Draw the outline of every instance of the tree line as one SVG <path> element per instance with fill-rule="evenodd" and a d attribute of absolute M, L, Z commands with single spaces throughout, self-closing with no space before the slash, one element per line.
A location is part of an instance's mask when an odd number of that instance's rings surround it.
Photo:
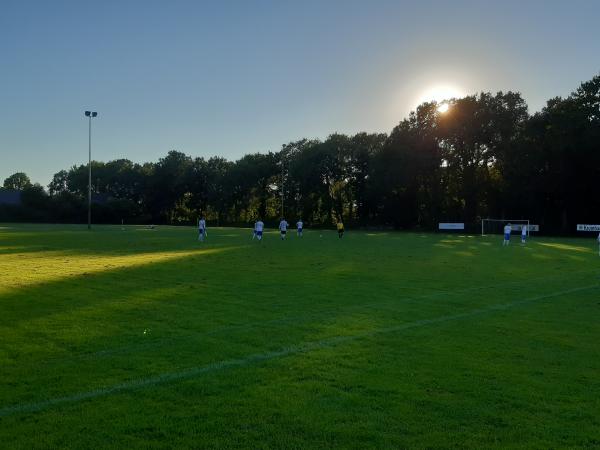
<path fill-rule="evenodd" d="M 581 85 L 567 97 L 550 99 L 541 111 L 531 115 L 523 98 L 515 92 L 482 93 L 448 101 L 449 107 L 444 113 L 435 102 L 422 104 L 388 134 L 359 133 L 352 136 L 335 133 L 324 140 L 304 139 L 286 144 L 277 152 L 247 154 L 234 162 L 221 157 L 195 158 L 174 150 L 158 161 L 140 164 L 124 159 L 105 162 L 92 161 L 93 218 L 95 222 L 193 224 L 201 214 L 214 224 L 248 224 L 260 217 L 266 222 L 276 222 L 282 214 L 289 219 L 302 218 L 309 226 L 329 226 L 339 218 L 351 226 L 392 227 L 398 229 L 435 229 L 438 222 L 462 222 L 474 227 L 482 217 L 528 219 L 539 224 L 543 232 L 558 233 L 572 232 L 576 223 L 599 223 L 600 216 L 600 75 Z M 20 206 L 0 205 L 0 220 L 82 222 L 86 221 L 88 178 L 88 165 L 79 165 L 56 173 L 47 188 L 31 183 L 23 172 L 5 179 L 4 188 L 22 190 Z"/>

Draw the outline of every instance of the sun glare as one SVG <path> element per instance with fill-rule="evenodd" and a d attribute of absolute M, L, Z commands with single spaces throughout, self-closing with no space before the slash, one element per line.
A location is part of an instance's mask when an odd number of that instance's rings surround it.
<path fill-rule="evenodd" d="M 424 91 L 419 98 L 418 105 L 426 102 L 430 102 L 434 101 L 440 104 L 437 111 L 444 112 L 448 111 L 449 105 L 442 102 L 454 98 L 458 98 L 464 95 L 459 88 L 451 85 L 443 84 L 436 85 L 429 88 Z"/>
<path fill-rule="evenodd" d="M 443 113 L 447 112 L 449 108 L 449 104 L 447 103 L 442 103 L 437 107 L 437 111 L 441 113 Z"/>

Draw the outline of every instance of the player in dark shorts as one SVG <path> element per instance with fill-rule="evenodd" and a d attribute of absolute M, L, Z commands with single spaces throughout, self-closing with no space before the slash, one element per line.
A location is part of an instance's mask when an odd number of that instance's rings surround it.
<path fill-rule="evenodd" d="M 286 220 L 283 218 L 282 217 L 279 226 L 280 233 L 282 241 L 283 240 L 284 240 L 286 236 L 288 224 Z"/>
<path fill-rule="evenodd" d="M 344 233 L 344 226 L 341 220 L 342 219 L 338 220 L 337 225 L 338 237 L 341 239 L 343 237 Z"/>

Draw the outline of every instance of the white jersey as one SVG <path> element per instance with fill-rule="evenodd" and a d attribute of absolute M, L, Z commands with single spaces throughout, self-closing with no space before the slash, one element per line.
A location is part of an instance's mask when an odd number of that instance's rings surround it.
<path fill-rule="evenodd" d="M 510 225 L 506 225 L 504 228 L 504 234 L 511 234 L 511 227 Z"/>
<path fill-rule="evenodd" d="M 198 228 L 201 230 L 205 230 L 206 228 L 206 224 L 205 220 L 201 219 L 202 220 L 199 220 Z"/>
<path fill-rule="evenodd" d="M 264 227 L 264 223 L 261 221 L 257 221 L 255 224 L 255 231 L 259 231 L 262 232 Z"/>
<path fill-rule="evenodd" d="M 297 224 L 296 223 L 298 229 L 302 229 L 303 227 L 303 223 L 302 221 L 298 221 Z"/>
<path fill-rule="evenodd" d="M 288 225 L 287 221 L 283 220 L 282 220 L 279 225 L 279 230 L 282 231 L 286 231 L 288 226 Z"/>
<path fill-rule="evenodd" d="M 597 240 L 600 245 L 600 232 L 597 239 Z"/>
<path fill-rule="evenodd" d="M 522 228 L 521 232 L 522 236 L 526 236 L 527 234 L 527 225 L 523 225 Z"/>

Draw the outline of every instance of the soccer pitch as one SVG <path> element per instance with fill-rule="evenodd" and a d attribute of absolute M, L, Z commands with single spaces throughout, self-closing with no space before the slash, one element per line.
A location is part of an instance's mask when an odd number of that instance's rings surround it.
<path fill-rule="evenodd" d="M 543 448 L 600 446 L 600 260 L 594 240 L 535 238 L 522 247 L 515 236 L 509 247 L 502 247 L 502 238 L 438 234 L 348 232 L 341 241 L 333 231 L 307 231 L 301 240 L 292 231 L 283 243 L 276 232 L 267 232 L 262 243 L 252 241 L 250 229 L 210 229 L 207 242 L 199 243 L 194 228 L 95 227 L 90 233 L 83 226 L 5 225 L 0 227 L 0 440 L 3 448 L 202 448 L 381 448 L 400 447 Z"/>

